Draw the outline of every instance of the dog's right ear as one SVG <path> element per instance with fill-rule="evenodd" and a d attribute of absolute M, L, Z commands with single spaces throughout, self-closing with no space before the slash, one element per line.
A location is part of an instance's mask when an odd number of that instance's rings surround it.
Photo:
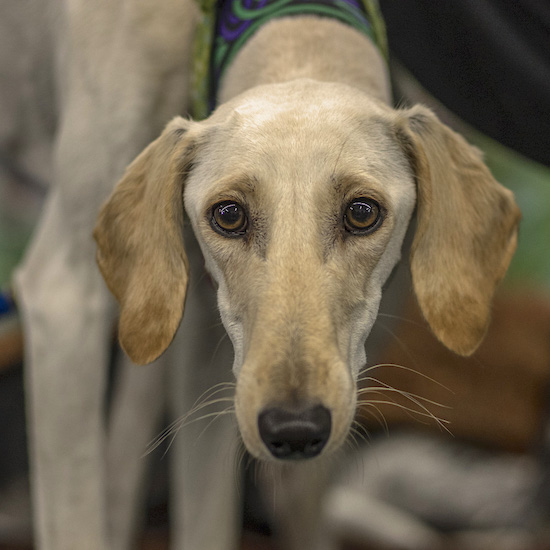
<path fill-rule="evenodd" d="M 182 233 L 183 215 L 183 187 L 186 174 L 192 161 L 195 145 L 189 131 L 194 123 L 177 117 L 166 128 L 160 137 L 146 148 L 128 168 L 100 212 L 94 235 L 97 245 L 97 261 L 106 283 L 120 305 L 119 339 L 122 347 L 136 364 L 147 364 L 159 357 L 171 342 L 182 318 L 188 280 L 188 261 L 184 250 Z"/>

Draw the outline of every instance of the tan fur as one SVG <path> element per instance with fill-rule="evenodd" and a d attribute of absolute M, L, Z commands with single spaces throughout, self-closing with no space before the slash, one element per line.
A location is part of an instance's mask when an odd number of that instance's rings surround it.
<path fill-rule="evenodd" d="M 418 225 L 411 253 L 411 267 L 415 293 L 422 311 L 436 336 L 450 349 L 462 355 L 471 355 L 480 344 L 488 327 L 492 295 L 497 284 L 503 277 L 517 245 L 517 232 L 521 214 L 510 191 L 498 184 L 482 161 L 481 153 L 471 146 L 460 136 L 445 126 L 426 108 L 417 107 L 407 112 L 404 124 L 417 177 L 418 197 Z"/>
<path fill-rule="evenodd" d="M 149 362 L 169 345 L 181 316 L 187 280 L 185 255 L 181 239 L 182 192 L 184 188 L 185 206 L 209 270 L 217 282 L 219 311 L 235 349 L 234 371 L 237 377 L 235 408 L 242 437 L 249 451 L 257 457 L 271 459 L 258 431 L 259 412 L 273 406 L 299 409 L 319 402 L 331 411 L 332 429 L 326 452 L 337 449 L 347 435 L 356 408 L 355 377 L 365 361 L 364 343 L 375 320 L 383 285 L 400 257 L 400 248 L 418 196 L 418 226 L 411 257 L 414 285 L 420 306 L 434 333 L 450 348 L 462 354 L 471 353 L 481 340 L 488 321 L 491 296 L 513 253 L 519 215 L 511 194 L 493 180 L 477 152 L 423 107 L 397 112 L 381 102 L 385 85 L 372 80 L 372 67 L 356 76 L 343 66 L 333 67 L 331 83 L 326 72 L 327 63 L 302 46 L 307 36 L 314 42 L 321 33 L 336 32 L 344 36 L 351 31 L 337 22 L 302 18 L 302 28 L 315 30 L 281 46 L 288 56 L 300 57 L 307 68 L 285 77 L 277 55 L 265 58 L 260 76 L 251 71 L 247 61 L 254 51 L 278 49 L 270 42 L 282 40 L 298 21 L 280 21 L 259 33 L 234 61 L 223 88 L 224 104 L 206 121 L 194 124 L 175 118 L 161 137 L 134 162 L 103 210 L 96 230 L 100 266 L 109 285 L 121 304 L 121 342 L 135 362 Z M 379 229 L 368 236 L 347 235 L 342 225 L 343 210 L 351 199 L 367 196 L 379 201 L 386 217 Z M 212 229 L 209 218 L 213 205 L 222 200 L 234 200 L 246 207 L 250 228 L 243 238 L 225 238 Z M 373 45 L 353 31 L 353 41 L 368 43 L 369 56 Z M 193 163 L 188 174 L 182 173 L 193 149 Z M 319 79 L 294 78 L 305 70 Z M 261 85 L 262 74 L 270 84 Z"/>
<path fill-rule="evenodd" d="M 205 390 L 227 379 L 231 351 L 215 345 L 221 336 L 197 244 L 187 240 L 192 281 L 186 299 L 187 263 L 181 236 L 183 216 L 182 196 L 209 270 L 217 281 L 219 309 L 235 350 L 234 371 L 238 381 L 236 401 L 238 421 L 248 447 L 264 459 L 268 453 L 258 435 L 257 415 L 261 407 L 275 403 L 297 407 L 321 402 L 331 409 L 334 429 L 324 451 L 335 450 L 346 435 L 355 405 L 355 377 L 365 361 L 364 343 L 376 316 L 383 283 L 400 256 L 401 241 L 419 193 L 418 215 L 421 220 L 413 261 L 419 300 L 436 333 L 456 349 L 470 350 L 481 330 L 464 330 L 470 311 L 478 310 L 474 326 L 483 327 L 492 287 L 502 273 L 513 245 L 513 207 L 500 207 L 495 185 L 481 169 L 471 176 L 466 193 L 442 191 L 444 184 L 455 188 L 467 163 L 460 161 L 450 181 L 446 172 L 458 146 L 461 159 L 479 158 L 428 114 L 423 128 L 416 111 L 391 110 L 387 64 L 369 38 L 339 22 L 311 16 L 278 19 L 259 29 L 230 64 L 221 85 L 217 113 L 199 125 L 179 118 L 128 169 L 97 222 L 98 259 L 105 279 L 121 304 L 120 340 L 133 360 L 144 364 L 161 354 L 173 338 L 186 301 L 185 325 L 165 356 L 151 369 L 133 369 L 125 358 L 116 356 L 117 379 L 107 416 L 104 403 L 111 367 L 112 303 L 95 264 L 95 246 L 90 237 L 100 205 L 128 165 L 171 117 L 189 110 L 193 39 L 200 14 L 196 0 L 135 0 L 120 2 L 97 0 L 30 0 L 3 3 L 0 58 L 8 101 L 0 119 L 5 144 L 16 145 L 19 161 L 52 185 L 40 223 L 15 278 L 18 305 L 25 328 L 25 374 L 36 546 L 48 550 L 120 550 L 134 547 L 148 461 L 141 458 L 145 443 L 156 435 L 161 419 L 181 419 Z M 210 425 L 211 417 L 200 408 L 202 419 L 180 431 L 171 448 L 171 543 L 174 548 L 224 550 L 237 547 L 241 522 L 233 465 L 225 450 L 236 436 L 227 416 Z M 311 488 L 320 469 L 308 462 L 281 467 L 291 488 L 279 485 L 269 501 L 281 499 L 288 532 L 279 547 L 291 550 L 326 548 L 326 532 L 313 537 L 321 512 L 321 491 Z M 378 231 L 366 239 L 341 239 L 341 207 L 355 192 L 370 193 L 386 205 L 387 218 Z M 206 218 L 214 202 L 229 194 L 254 208 L 253 232 L 246 239 L 227 241 L 213 232 Z M 481 307 L 452 297 L 464 287 Z M 462 235 L 462 244 L 449 253 L 448 234 Z M 25 61 L 14 64 L 14 51 Z M 461 277 L 448 276 L 460 267 Z"/>
<path fill-rule="evenodd" d="M 109 201 L 101 210 L 94 236 L 98 244 L 97 261 L 107 284 L 121 305 L 119 336 L 122 347 L 137 364 L 151 363 L 169 346 L 180 323 L 188 280 L 188 263 L 182 244 L 183 214 L 180 206 L 183 193 L 183 174 L 190 159 L 184 154 L 189 142 L 183 138 L 184 130 L 175 131 L 170 127 L 130 165 Z"/>
<path fill-rule="evenodd" d="M 302 78 L 308 78 L 314 74 L 318 81 L 346 83 L 362 90 L 368 90 L 369 96 L 388 103 L 390 96 L 389 79 L 381 76 L 387 72 L 387 67 L 377 48 L 371 40 L 358 31 L 348 28 L 333 20 L 311 16 L 287 18 L 282 25 L 280 20 L 267 23 L 261 32 L 255 34 L 236 60 L 223 81 L 220 93 L 220 101 L 225 102 L 241 92 L 261 84 L 285 82 Z M 277 57 L 270 57 L 275 44 L 277 49 Z"/>

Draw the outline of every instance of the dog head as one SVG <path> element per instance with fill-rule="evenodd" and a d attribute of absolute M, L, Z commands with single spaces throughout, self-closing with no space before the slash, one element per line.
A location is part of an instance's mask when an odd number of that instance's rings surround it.
<path fill-rule="evenodd" d="M 136 363 L 150 363 L 166 349 L 175 333 L 183 312 L 188 275 L 182 240 L 183 202 L 211 274 L 217 282 L 220 314 L 235 349 L 234 370 L 237 377 L 236 414 L 243 439 L 250 452 L 258 458 L 309 458 L 337 448 L 347 435 L 355 412 L 355 377 L 365 362 L 365 341 L 376 318 L 383 285 L 399 259 L 402 242 L 415 206 L 418 222 L 411 254 L 411 268 L 417 300 L 435 335 L 450 349 L 465 355 L 473 352 L 482 339 L 488 324 L 491 297 L 515 250 L 519 212 L 511 194 L 492 178 L 479 153 L 422 106 L 397 112 L 344 85 L 301 80 L 255 88 L 217 109 L 208 120 L 198 123 L 178 118 L 133 162 L 101 211 L 95 234 L 98 245 L 98 262 L 107 284 L 121 305 L 119 333 L 122 346 Z"/>

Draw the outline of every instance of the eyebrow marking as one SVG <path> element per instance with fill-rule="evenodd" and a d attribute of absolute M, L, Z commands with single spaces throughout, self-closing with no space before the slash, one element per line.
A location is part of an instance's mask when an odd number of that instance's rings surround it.
<path fill-rule="evenodd" d="M 344 140 L 341 147 L 337 157 L 336 160 L 333 170 L 331 174 L 331 180 L 333 180 L 335 176 L 341 156 L 345 147 L 351 136 L 356 130 L 354 129 L 350 131 L 348 135 Z"/>

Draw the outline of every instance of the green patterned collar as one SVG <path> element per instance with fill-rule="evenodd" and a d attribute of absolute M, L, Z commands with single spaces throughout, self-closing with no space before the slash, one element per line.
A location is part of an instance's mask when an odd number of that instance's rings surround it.
<path fill-rule="evenodd" d="M 387 58 L 387 46 L 384 23 L 376 0 L 199 0 L 201 11 L 201 19 L 196 35 L 195 44 L 192 101 L 192 116 L 198 120 L 206 118 L 215 107 L 216 92 L 225 69 L 249 38 L 266 22 L 276 17 L 310 14 L 334 18 L 355 28 L 369 37 Z"/>

